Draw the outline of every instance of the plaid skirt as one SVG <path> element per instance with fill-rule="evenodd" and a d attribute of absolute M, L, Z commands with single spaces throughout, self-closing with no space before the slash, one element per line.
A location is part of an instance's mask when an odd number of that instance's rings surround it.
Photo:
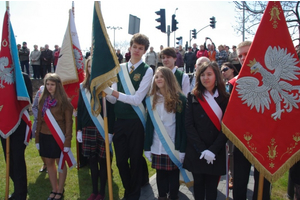
<path fill-rule="evenodd" d="M 87 127 L 82 129 L 82 152 L 83 156 L 88 157 L 92 156 L 97 155 L 101 158 L 106 158 L 105 143 L 104 139 L 103 139 L 98 130 L 96 127 Z"/>
<path fill-rule="evenodd" d="M 177 167 L 172 161 L 169 157 L 168 155 L 165 155 L 161 154 L 161 155 L 152 154 L 152 168 L 160 170 L 166 170 L 170 171 L 175 169 L 179 169 Z"/>

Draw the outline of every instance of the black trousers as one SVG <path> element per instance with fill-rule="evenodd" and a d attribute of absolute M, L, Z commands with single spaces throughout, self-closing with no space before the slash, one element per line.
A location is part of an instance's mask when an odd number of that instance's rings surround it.
<path fill-rule="evenodd" d="M 10 161 L 9 170 L 10 170 L 9 174 L 13 182 L 14 186 L 14 199 L 17 200 L 26 200 L 27 194 L 27 175 L 25 159 L 24 153 L 25 153 L 26 146 L 24 143 L 26 127 L 26 123 L 22 120 L 15 132 L 10 135 Z M 1 137 L 1 141 L 5 158 L 6 161 L 6 140 Z"/>
<path fill-rule="evenodd" d="M 194 65 L 190 66 L 186 65 L 186 73 L 193 73 L 195 69 Z"/>
<path fill-rule="evenodd" d="M 26 61 L 20 61 L 21 68 L 22 72 L 25 72 L 24 70 L 24 66 L 25 66 L 26 72 L 29 76 L 30 76 L 29 67 L 29 61 L 28 60 Z"/>
<path fill-rule="evenodd" d="M 167 197 L 167 193 L 169 193 L 169 198 L 170 200 L 174 200 L 178 199 L 179 185 L 179 169 L 177 169 L 169 171 L 165 170 L 156 170 L 156 178 L 158 191 L 159 197 Z"/>
<path fill-rule="evenodd" d="M 144 128 L 140 120 L 141 119 L 117 119 L 114 126 L 114 135 L 113 140 L 115 151 L 116 157 L 116 161 L 125 191 L 124 197 L 128 200 L 138 200 L 140 196 L 141 187 L 144 181 L 145 177 L 148 172 L 147 166 L 143 157 L 144 135 Z"/>
<path fill-rule="evenodd" d="M 216 200 L 217 198 L 217 189 L 220 177 L 219 175 L 212 175 L 196 173 L 191 173 L 193 174 L 194 184 L 194 196 L 195 200 L 205 200 L 203 199 L 210 200 Z"/>
<path fill-rule="evenodd" d="M 249 179 L 249 176 L 251 168 L 251 163 L 250 163 L 239 149 L 235 147 L 233 152 L 234 158 L 233 157 L 234 163 L 234 180 L 233 195 L 233 199 L 238 200 L 246 200 L 247 194 L 247 187 Z M 270 183 L 268 180 L 264 179 L 263 191 L 263 195 L 262 199 L 265 200 L 270 200 L 271 191 L 270 187 Z M 254 175 L 254 190 L 252 200 L 257 200 L 258 188 L 259 177 L 259 173 L 255 168 Z"/>
<path fill-rule="evenodd" d="M 89 162 L 91 174 L 92 184 L 93 189 L 93 193 L 97 195 L 99 193 L 103 196 L 105 196 L 105 190 L 107 179 L 107 167 L 106 158 L 101 158 L 97 155 L 94 155 L 89 158 Z M 100 177 L 100 190 L 98 190 L 98 181 Z"/>
<path fill-rule="evenodd" d="M 289 177 L 291 178 L 294 184 L 300 185 L 300 161 L 299 161 L 293 165 L 290 169 L 289 171 L 290 175 Z"/>

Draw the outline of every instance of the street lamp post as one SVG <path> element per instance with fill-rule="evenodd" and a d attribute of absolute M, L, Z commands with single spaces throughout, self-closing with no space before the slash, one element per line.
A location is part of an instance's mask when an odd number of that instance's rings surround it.
<path fill-rule="evenodd" d="M 116 27 L 112 26 L 114 27 L 108 26 L 107 29 L 113 29 L 114 31 L 114 49 L 115 47 L 115 31 L 116 29 L 119 30 L 123 28 L 121 27 L 116 26 L 118 27 Z"/>

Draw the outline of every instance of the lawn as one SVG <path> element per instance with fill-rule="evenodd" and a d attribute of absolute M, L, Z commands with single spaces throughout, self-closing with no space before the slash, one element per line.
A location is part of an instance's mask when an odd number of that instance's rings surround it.
<path fill-rule="evenodd" d="M 38 172 L 42 164 L 40 157 L 36 148 L 34 138 L 29 144 L 25 152 L 25 156 L 27 167 L 28 189 L 28 200 L 33 200 L 46 199 L 51 191 L 51 187 L 47 173 L 40 173 Z M 68 170 L 68 174 L 65 186 L 65 200 L 84 200 L 88 198 L 91 193 L 92 189 L 89 168 L 85 167 L 78 170 L 76 168 Z M 279 180 L 272 185 L 272 200 L 280 200 L 287 199 L 286 196 L 288 175 L 287 171 Z M 114 157 L 112 162 L 113 176 L 113 195 L 115 200 L 117 200 L 123 197 L 124 191 Z M 4 199 L 5 191 L 5 164 L 3 152 L 2 147 L 0 149 L 0 200 Z M 72 151 L 76 158 L 76 143 L 75 130 L 73 131 L 74 135 L 72 141 Z M 150 166 L 148 162 L 149 176 L 151 176 L 156 172 Z M 10 195 L 13 191 L 13 184 L 10 180 Z M 107 196 L 109 191 L 106 191 Z M 108 199 L 108 196 L 105 198 Z"/>
<path fill-rule="evenodd" d="M 42 161 L 35 146 L 34 138 L 29 144 L 26 149 L 25 153 L 25 157 L 27 166 L 28 190 L 28 194 L 27 199 L 32 200 L 47 199 L 51 190 L 50 183 L 47 172 L 39 173 L 39 169 L 40 169 L 42 165 Z M 75 168 L 68 170 L 67 181 L 66 179 L 64 199 L 67 200 L 86 200 L 92 192 L 92 188 L 89 167 L 87 166 L 78 170 Z M 113 195 L 115 200 L 117 200 L 123 197 L 124 191 L 117 167 L 114 154 L 112 163 L 113 175 Z M 5 193 L 5 173 L 6 175 L 5 166 L 5 162 L 2 147 L 0 149 L 0 200 L 4 199 Z M 76 146 L 75 127 L 74 127 L 72 143 L 72 151 L 76 159 Z M 149 176 L 152 176 L 155 172 L 148 162 Z M 13 191 L 13 184 L 10 179 L 10 185 L 9 187 L 10 195 Z M 106 199 L 108 199 L 108 191 L 106 191 Z"/>

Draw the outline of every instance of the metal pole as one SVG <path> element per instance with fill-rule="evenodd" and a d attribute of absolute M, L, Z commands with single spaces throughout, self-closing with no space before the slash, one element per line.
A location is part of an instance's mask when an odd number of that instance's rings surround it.
<path fill-rule="evenodd" d="M 242 36 L 242 41 L 245 41 L 245 3 L 243 0 L 243 23 Z"/>
<path fill-rule="evenodd" d="M 167 30 L 167 46 L 170 47 L 170 25 L 168 25 Z"/>

